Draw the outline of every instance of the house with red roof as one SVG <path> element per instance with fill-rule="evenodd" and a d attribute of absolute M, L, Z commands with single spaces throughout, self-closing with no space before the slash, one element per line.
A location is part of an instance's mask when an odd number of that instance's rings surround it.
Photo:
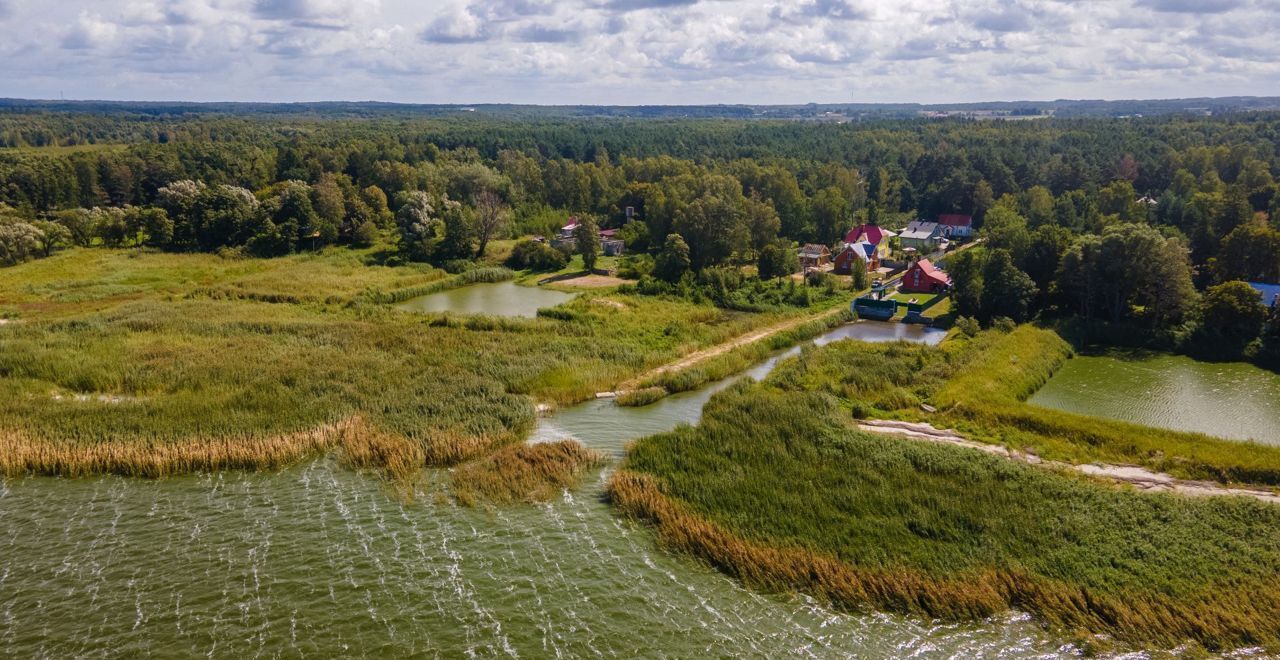
<path fill-rule="evenodd" d="M 951 278 L 927 259 L 921 259 L 910 266 L 903 275 L 899 290 L 905 293 L 940 293 L 950 288 L 952 284 Z"/>
<path fill-rule="evenodd" d="M 880 267 L 880 259 L 875 246 L 865 241 L 859 241 L 845 246 L 834 258 L 834 273 L 842 275 L 851 275 L 855 268 L 861 268 L 866 271 L 874 271 Z"/>
<path fill-rule="evenodd" d="M 888 259 L 890 255 L 890 238 L 897 236 L 894 232 L 882 228 L 876 225 L 866 224 L 852 228 L 844 237 L 844 244 L 851 245 L 864 242 L 875 247 L 878 260 Z"/>
<path fill-rule="evenodd" d="M 973 231 L 973 219 L 971 215 L 953 214 L 942 214 L 938 216 L 938 224 L 942 229 L 944 235 L 950 238 L 966 238 L 971 236 Z"/>

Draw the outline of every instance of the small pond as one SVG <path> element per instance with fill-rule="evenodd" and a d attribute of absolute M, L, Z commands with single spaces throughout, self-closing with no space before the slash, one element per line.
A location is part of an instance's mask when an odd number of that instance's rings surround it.
<path fill-rule="evenodd" d="M 482 314 L 511 317 L 535 317 L 539 309 L 556 306 L 573 298 L 573 294 L 537 287 L 523 286 L 509 282 L 475 284 L 414 298 L 397 305 L 398 309 L 415 312 L 433 313 L 448 312 L 460 314 Z"/>
<path fill-rule="evenodd" d="M 1174 355 L 1129 356 L 1125 355 L 1080 356 L 1068 361 L 1029 402 L 1036 405 L 1077 413 L 1106 417 L 1157 427 L 1202 433 L 1237 440 L 1254 440 L 1269 444 L 1280 444 L 1280 375 L 1246 363 L 1209 363 Z"/>

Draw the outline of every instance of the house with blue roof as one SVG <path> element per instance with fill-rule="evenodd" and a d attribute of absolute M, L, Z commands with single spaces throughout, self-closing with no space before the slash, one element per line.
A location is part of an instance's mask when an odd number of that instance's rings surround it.
<path fill-rule="evenodd" d="M 842 275 L 851 275 L 854 268 L 861 268 L 868 272 L 874 271 L 880 267 L 880 253 L 878 246 L 867 241 L 859 241 L 852 243 L 846 243 L 844 247 L 836 256 L 834 260 L 834 273 Z"/>

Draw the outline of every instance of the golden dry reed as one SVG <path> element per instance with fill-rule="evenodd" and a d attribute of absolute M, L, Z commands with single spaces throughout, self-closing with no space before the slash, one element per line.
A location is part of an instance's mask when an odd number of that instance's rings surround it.
<path fill-rule="evenodd" d="M 506 447 L 482 459 L 454 468 L 451 477 L 454 495 L 458 502 L 467 506 L 474 506 L 482 502 L 496 504 L 531 503 L 549 501 L 564 491 L 577 485 L 586 471 L 603 463 L 603 456 L 598 452 L 584 447 L 576 441 L 568 440 L 554 443 L 523 444 Z"/>
<path fill-rule="evenodd" d="M 991 568 L 945 577 L 932 577 L 912 567 L 860 568 L 826 554 L 797 547 L 771 547 L 739 537 L 663 493 L 655 477 L 620 469 L 611 477 L 607 492 L 613 505 L 625 515 L 652 525 L 664 547 L 696 556 L 753 587 L 771 591 L 801 590 L 847 610 L 875 609 L 948 620 L 978 620 L 1016 608 L 1032 613 L 1052 628 L 1081 635 L 1103 631 L 1124 642 L 1174 647 L 1190 641 L 1214 651 L 1259 646 L 1272 650 L 1280 648 L 1280 626 L 1273 614 L 1280 609 L 1280 584 L 1252 580 L 1226 587 L 1207 588 L 1194 597 L 1173 599 L 1152 593 L 1118 596 L 1006 568 Z"/>
<path fill-rule="evenodd" d="M 154 478 L 197 472 L 225 470 L 267 470 L 283 468 L 303 458 L 337 449 L 344 464 L 354 468 L 379 470 L 400 483 L 409 480 L 427 465 L 449 464 L 450 459 L 465 457 L 489 447 L 488 443 L 470 442 L 466 446 L 448 445 L 444 438 L 437 438 L 431 454 L 411 439 L 377 429 L 361 416 L 355 415 L 339 421 L 303 431 L 260 437 L 194 438 L 180 442 L 148 443 L 132 440 L 65 446 L 16 431 L 0 431 L 0 476 L 16 477 L 24 475 L 83 477 L 102 474 Z"/>

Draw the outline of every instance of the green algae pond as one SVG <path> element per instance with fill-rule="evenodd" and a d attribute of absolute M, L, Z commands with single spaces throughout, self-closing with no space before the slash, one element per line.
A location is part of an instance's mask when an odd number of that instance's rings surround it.
<path fill-rule="evenodd" d="M 397 305 L 398 309 L 414 312 L 437 313 L 447 312 L 459 314 L 482 314 L 512 317 L 535 317 L 539 309 L 553 307 L 572 299 L 574 294 L 538 287 L 524 286 L 509 281 L 505 282 L 473 284 L 413 298 Z"/>
<path fill-rule="evenodd" d="M 1078 356 L 1070 360 L 1029 400 L 1031 404 L 1081 414 L 1112 418 L 1149 426 L 1201 433 L 1236 440 L 1250 440 L 1270 444 L 1280 444 L 1280 375 L 1247 363 L 1218 363 L 1198 361 L 1185 356 L 1162 354 L 1109 354 Z"/>

